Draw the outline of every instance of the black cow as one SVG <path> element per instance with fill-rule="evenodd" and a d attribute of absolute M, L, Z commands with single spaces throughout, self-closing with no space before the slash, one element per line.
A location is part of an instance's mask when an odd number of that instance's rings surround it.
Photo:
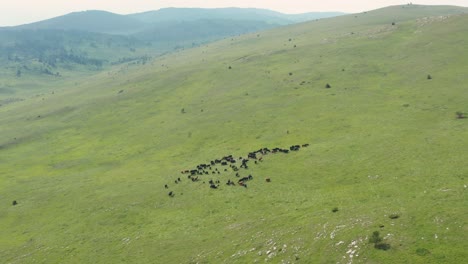
<path fill-rule="evenodd" d="M 298 151 L 300 147 L 299 145 L 292 145 L 294 146 L 290 146 L 290 150 L 293 151 Z"/>
<path fill-rule="evenodd" d="M 15 199 L 12 203 L 13 206 L 17 205 L 18 203 Z"/>
<path fill-rule="evenodd" d="M 211 183 L 210 188 L 215 189 L 219 188 L 215 185 L 213 184 L 212 184 Z"/>
<path fill-rule="evenodd" d="M 168 189 L 168 185 L 166 183 L 165 185 L 165 189 Z"/>
<path fill-rule="evenodd" d="M 225 184 L 229 186 L 230 185 L 234 186 L 236 184 L 234 182 L 229 179 L 227 183 Z"/>
<path fill-rule="evenodd" d="M 253 178 L 253 176 L 251 175 L 244 177 L 238 180 L 240 181 L 237 182 L 242 182 L 250 180 L 254 179 Z"/>
<path fill-rule="evenodd" d="M 171 190 L 168 194 L 168 196 L 173 197 L 175 196 L 174 192 L 172 191 Z"/>

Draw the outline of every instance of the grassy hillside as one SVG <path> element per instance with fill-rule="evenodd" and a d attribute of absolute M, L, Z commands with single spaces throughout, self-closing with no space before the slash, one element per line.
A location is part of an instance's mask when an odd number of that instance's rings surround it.
<path fill-rule="evenodd" d="M 321 20 L 233 38 L 159 58 L 145 65 L 121 67 L 86 78 L 51 85 L 47 93 L 0 106 L 0 258 L 7 263 L 185 263 L 462 263 L 466 258 L 466 191 L 468 168 L 465 161 L 468 144 L 468 119 L 456 119 L 456 112 L 468 112 L 467 71 L 468 16 L 465 9 L 454 7 L 427 7 L 414 5 L 392 7 L 360 14 Z M 199 175 L 200 182 L 193 182 L 180 172 L 228 155 L 247 158 L 247 153 L 266 147 L 270 149 L 306 143 L 311 144 L 297 151 L 264 155 L 261 161 L 249 160 L 249 169 L 239 169 L 240 176 L 253 175 L 247 187 L 225 185 L 228 179 L 237 182 L 236 172 L 225 166 L 216 166 L 220 174 Z M 221 181 L 218 189 L 210 189 L 209 179 Z M 375 249 L 375 244 L 388 250 Z"/>

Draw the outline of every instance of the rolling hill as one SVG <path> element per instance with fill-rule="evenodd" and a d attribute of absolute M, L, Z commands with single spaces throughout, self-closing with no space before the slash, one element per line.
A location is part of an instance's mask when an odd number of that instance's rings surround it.
<path fill-rule="evenodd" d="M 468 16 L 466 7 L 404 5 L 282 27 L 234 37 L 165 55 L 139 65 L 115 65 L 107 71 L 68 80 L 56 80 L 36 94 L 0 94 L 0 99 L 9 102 L 0 107 L 0 257 L 7 263 L 201 263 L 461 263 L 468 258 L 466 251 L 466 195 L 468 168 L 465 161 L 468 144 L 468 119 L 457 116 L 456 112 L 467 113 L 468 51 L 464 45 L 468 40 Z M 214 162 L 209 174 L 193 175 L 184 172 Z M 237 171 L 214 160 L 235 156 Z M 255 159 L 249 158 L 247 169 L 239 167 L 250 152 L 261 150 Z M 274 148 L 288 149 L 299 144 L 299 151 L 273 152 Z M 254 179 L 244 181 L 249 187 L 239 186 L 238 180 L 249 175 Z M 235 186 L 227 185 L 228 180 L 235 182 Z M 210 188 L 210 179 L 217 188 Z"/>
<path fill-rule="evenodd" d="M 109 12 L 97 10 L 88 10 L 90 11 L 75 12 L 46 20 L 28 24 L 12 27 L 9 29 L 16 29 L 20 30 L 24 29 L 35 30 L 68 30 L 89 32 L 120 35 L 126 35 L 138 32 L 145 28 L 146 24 L 136 19 L 134 19 L 128 16 L 116 14 Z"/>
<path fill-rule="evenodd" d="M 315 12 L 300 14 L 285 14 L 265 9 L 245 8 L 218 8 L 214 9 L 196 8 L 164 8 L 159 10 L 133 14 L 129 15 L 132 18 L 151 24 L 163 22 L 167 22 L 209 20 L 227 20 L 225 19 L 244 21 L 260 21 L 275 25 L 283 25 L 292 24 L 305 21 L 338 16 L 345 14 L 341 12 Z"/>
<path fill-rule="evenodd" d="M 149 58 L 180 49 L 189 48 L 226 37 L 249 33 L 316 18 L 341 15 L 343 13 L 310 13 L 298 15 L 287 15 L 267 10 L 234 8 L 216 9 L 169 8 L 144 13 L 127 15 L 119 15 L 104 11 L 93 10 L 73 13 L 34 23 L 12 27 L 0 28 L 0 62 L 5 66 L 0 71 L 0 76 L 11 77 L 23 77 L 30 76 L 34 78 L 61 77 L 75 76 L 81 74 L 92 74 L 97 70 L 101 70 L 118 63 L 145 63 Z"/>

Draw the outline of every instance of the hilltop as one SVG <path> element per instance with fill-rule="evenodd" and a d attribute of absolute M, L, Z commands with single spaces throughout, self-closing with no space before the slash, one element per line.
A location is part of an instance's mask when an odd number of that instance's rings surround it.
<path fill-rule="evenodd" d="M 468 119 L 457 116 L 456 112 L 468 113 L 466 87 L 468 66 L 467 33 L 468 17 L 466 7 L 404 5 L 277 28 L 236 36 L 158 57 L 143 64 L 119 65 L 91 76 L 52 82 L 38 94 L 4 93 L 1 98 L 10 102 L 0 107 L 0 257 L 7 262 L 154 263 L 301 263 L 462 263 L 466 258 L 466 150 L 468 146 Z M 210 173 L 198 175 L 198 181 L 191 181 L 189 171 L 215 161 Z M 231 161 L 235 157 L 238 170 L 215 162 Z M 209 180 L 220 181 L 217 189 L 210 188 Z M 248 159 L 248 169 L 242 168 L 240 158 Z M 245 177 L 248 187 L 239 186 L 238 180 Z M 291 151 L 273 153 L 274 148 Z M 235 186 L 227 185 L 228 180 L 235 182 Z M 247 157 L 256 150 L 256 157 Z"/>

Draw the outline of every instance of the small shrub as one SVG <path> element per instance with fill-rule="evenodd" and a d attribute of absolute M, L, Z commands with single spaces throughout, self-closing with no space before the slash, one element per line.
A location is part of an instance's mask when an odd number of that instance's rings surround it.
<path fill-rule="evenodd" d="M 325 87 L 326 88 L 331 88 L 331 85 L 327 83 Z"/>
<path fill-rule="evenodd" d="M 428 81 L 429 80 L 433 79 L 432 78 L 432 77 L 429 73 L 427 76 Z"/>
<path fill-rule="evenodd" d="M 228 69 L 232 69 L 231 65 L 230 67 L 229 65 Z"/>
<path fill-rule="evenodd" d="M 390 244 L 386 243 L 382 243 L 383 239 L 380 235 L 379 231 L 374 231 L 372 235 L 369 239 L 369 243 L 373 243 L 374 244 L 374 248 L 381 250 L 388 250 L 391 248 Z"/>
<path fill-rule="evenodd" d="M 392 22 L 392 26 L 396 25 L 395 24 L 395 22 Z"/>
<path fill-rule="evenodd" d="M 456 118 L 458 119 L 462 119 L 466 118 L 466 117 L 463 112 L 459 111 L 457 111 L 456 114 Z"/>
<path fill-rule="evenodd" d="M 391 219 L 398 219 L 400 216 L 397 214 L 390 214 L 389 217 Z"/>
<path fill-rule="evenodd" d="M 381 250 L 389 250 L 391 248 L 390 244 L 384 243 L 376 243 L 374 246 L 374 248 Z"/>
<path fill-rule="evenodd" d="M 13 206 L 17 205 L 18 203 L 15 199 L 12 203 Z"/>
<path fill-rule="evenodd" d="M 292 76 L 294 74 L 291 72 L 289 72 L 289 75 Z"/>
<path fill-rule="evenodd" d="M 430 252 L 428 249 L 423 248 L 419 248 L 416 250 L 416 254 L 420 256 L 425 256 L 431 253 Z"/>
<path fill-rule="evenodd" d="M 369 243 L 372 243 L 376 244 L 381 242 L 382 241 L 382 237 L 381 239 L 379 231 L 374 231 L 372 235 L 369 239 Z"/>
<path fill-rule="evenodd" d="M 182 108 L 181 111 L 181 113 L 186 113 L 184 108 Z"/>

